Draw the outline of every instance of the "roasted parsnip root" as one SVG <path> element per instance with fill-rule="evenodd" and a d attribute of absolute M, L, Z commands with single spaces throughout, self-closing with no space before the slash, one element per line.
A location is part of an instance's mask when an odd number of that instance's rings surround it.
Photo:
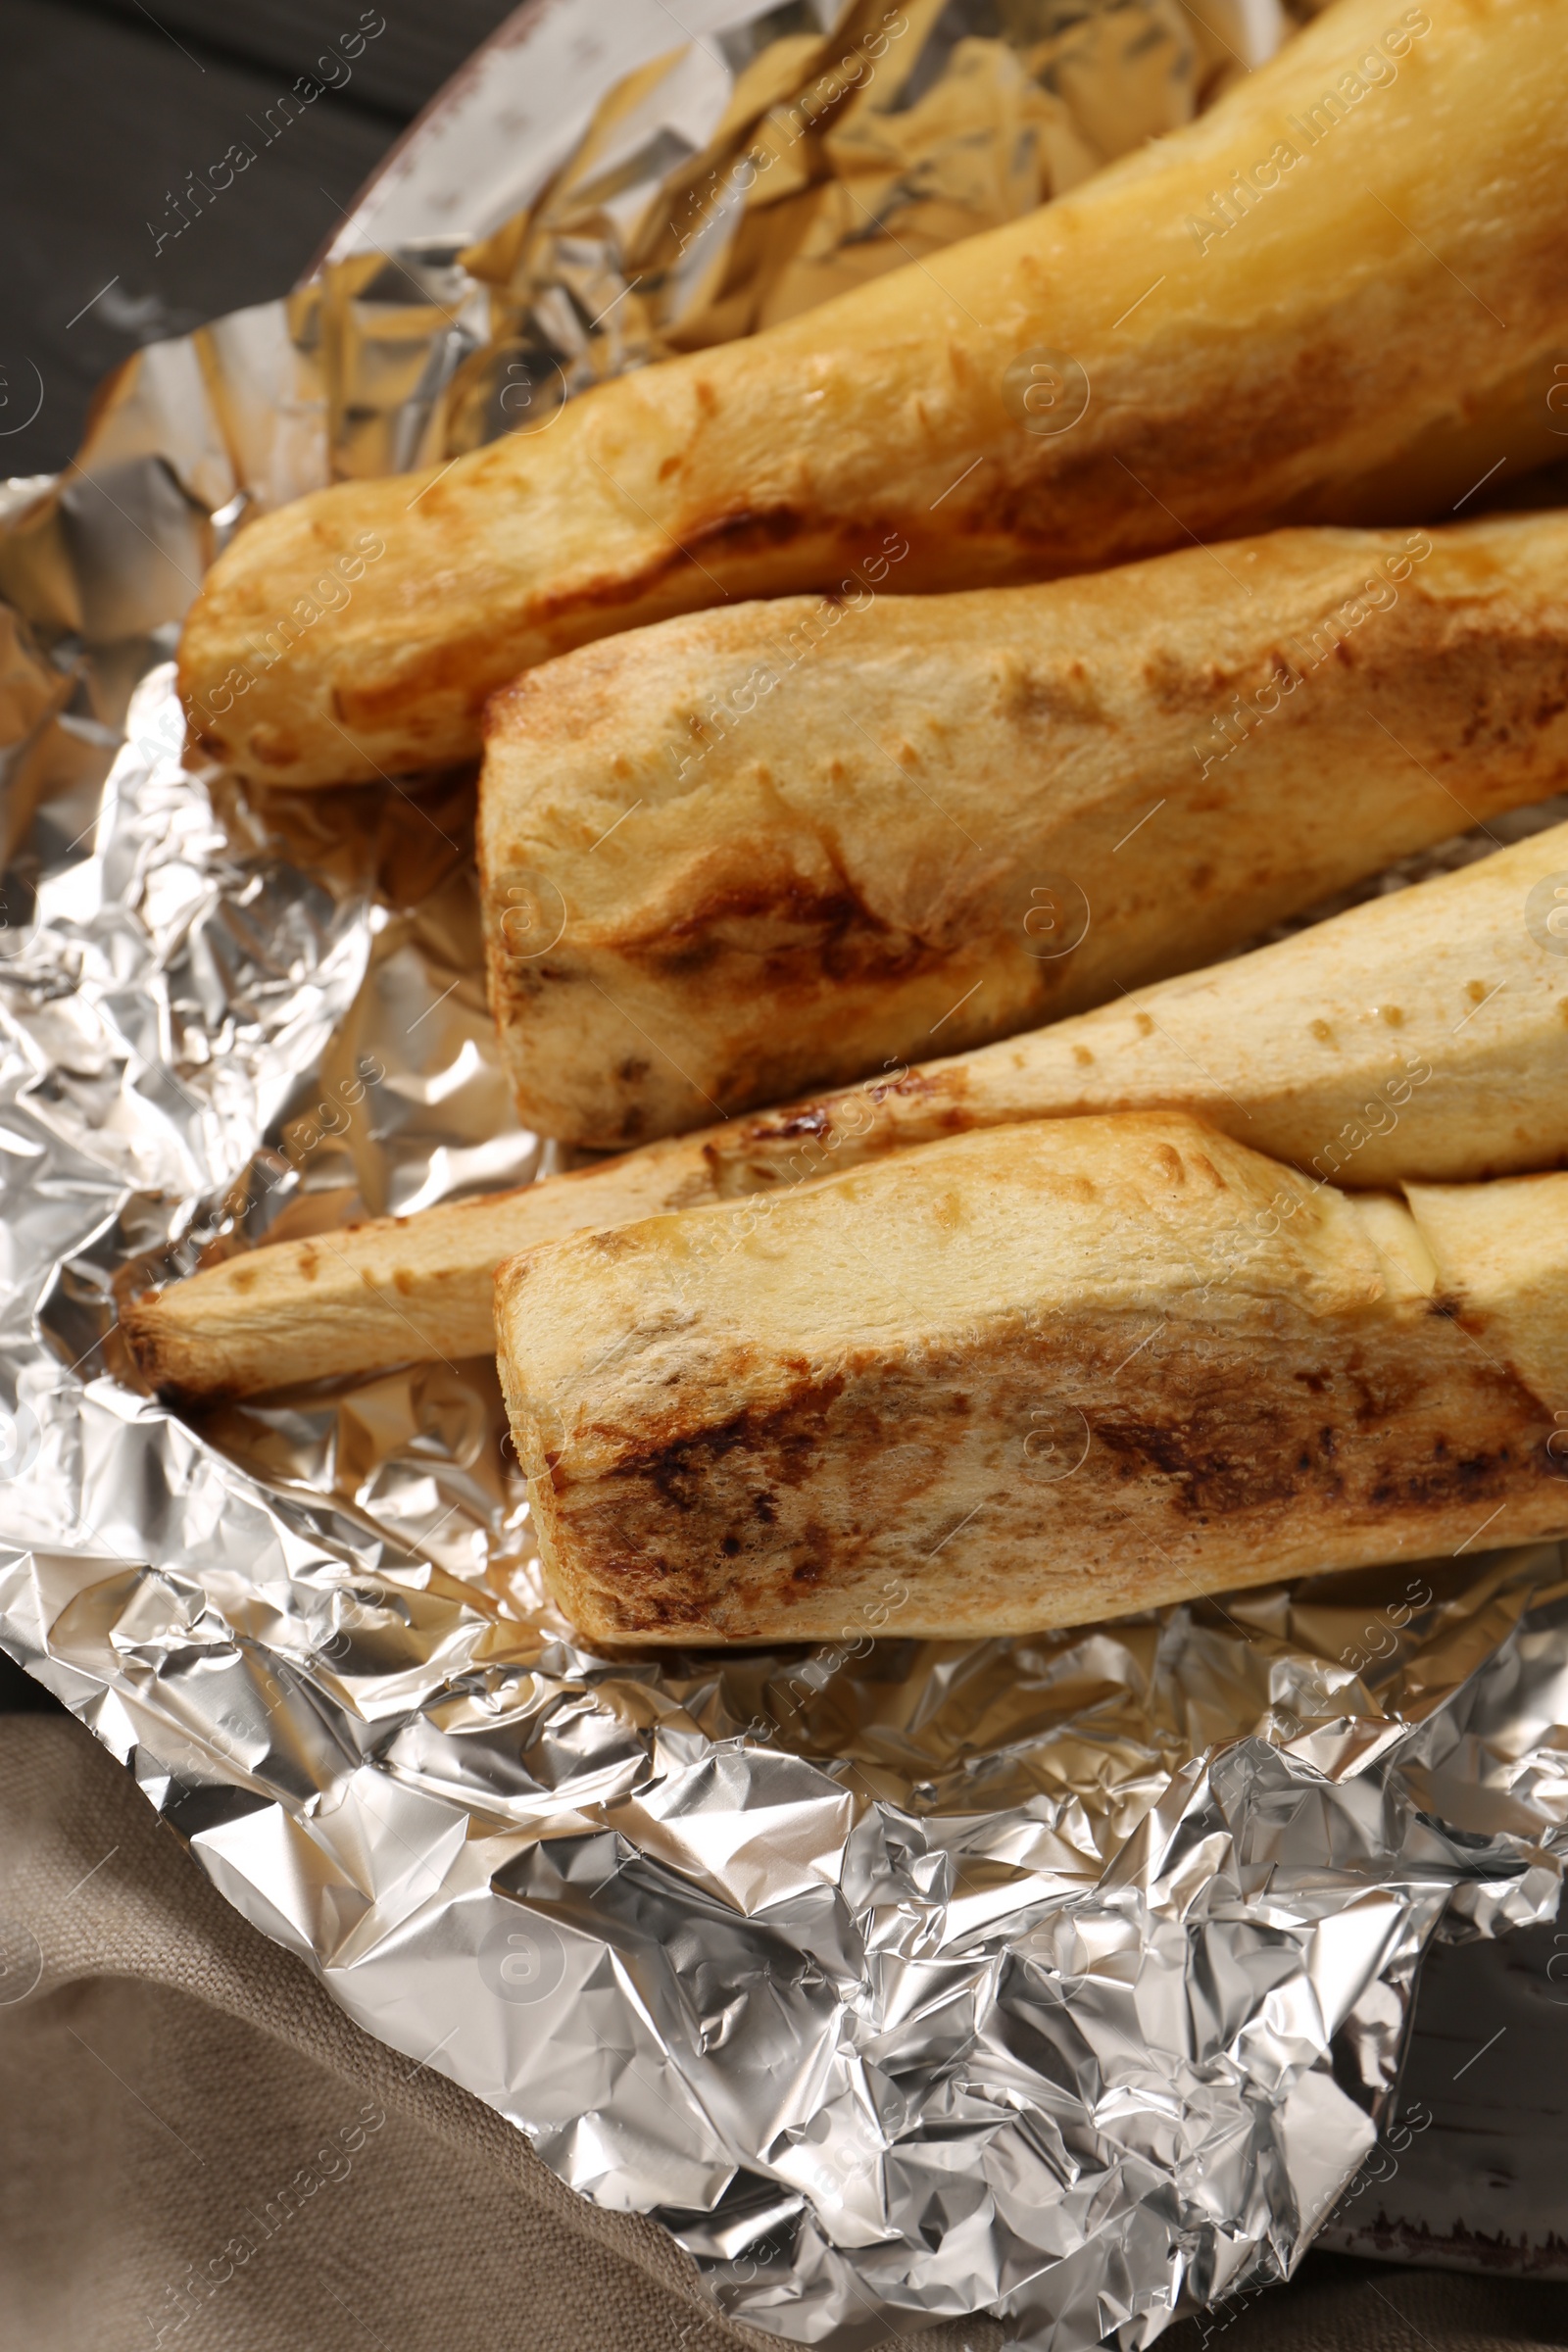
<path fill-rule="evenodd" d="M 1545 927 L 1556 881 L 1568 882 L 1568 823 L 1539 833 L 1459 871 L 1373 901 L 1278 944 L 1027 1036 L 666 1142 L 516 1192 L 239 1255 L 131 1306 L 126 1331 L 145 1374 L 156 1384 L 196 1396 L 246 1393 L 419 1358 L 490 1351 L 495 1266 L 538 1241 L 745 1195 L 769 1194 L 961 1131 L 1117 1108 L 1190 1105 L 1240 1140 L 1338 1184 L 1372 1188 L 1417 1178 L 1447 1183 L 1556 1165 L 1568 1158 L 1568 963 Z"/>
<path fill-rule="evenodd" d="M 1437 1194 L 1348 1196 L 1312 1183 L 1182 1113 L 1149 1111 L 1009 1128 L 932 1145 L 781 1199 L 761 1227 L 744 1205 L 655 1218 L 531 1250 L 498 1276 L 500 1359 L 517 1455 L 529 1477 L 542 1556 L 557 1602 L 589 1639 L 656 1643 L 838 1639 L 861 1627 L 948 1640 L 1071 1624 L 1275 1577 L 1568 1532 L 1568 1466 L 1550 1451 L 1568 1396 L 1568 1174 Z"/>
<path fill-rule="evenodd" d="M 407 1361 L 447 1360 L 494 1351 L 493 1276 L 503 1256 L 603 1220 L 607 1168 L 578 1171 L 497 1195 L 372 1221 L 238 1254 L 128 1305 L 122 1320 L 133 1355 L 144 1376 L 157 1388 L 187 1396 L 235 1396 Z M 623 1218 L 648 1214 L 668 1205 L 668 1186 L 654 1152 L 615 1161 L 614 1212 Z"/>
<path fill-rule="evenodd" d="M 1562 338 L 1562 252 L 1568 240 L 1568 124 L 1557 68 L 1568 32 L 1568 0 L 1341 0 L 1204 116 L 1011 225 L 937 253 L 764 333 L 627 374 L 569 403 L 546 431 L 504 439 L 417 476 L 337 484 L 247 526 L 213 570 L 189 615 L 179 662 L 184 707 L 199 746 L 248 775 L 297 785 L 370 778 L 473 756 L 485 699 L 525 667 L 598 637 L 730 599 L 834 590 L 867 562 L 905 545 L 898 585 L 920 592 L 1051 577 L 1291 520 L 1388 521 L 1446 513 L 1506 457 L 1515 475 L 1560 452 L 1546 399 Z"/>
<path fill-rule="evenodd" d="M 824 606 L 799 599 L 710 612 L 626 634 L 529 671 L 491 707 L 478 825 L 491 1001 L 522 1122 L 578 1145 L 615 1149 L 937 1052 L 956 1053 L 1201 963 L 1410 852 L 1568 784 L 1568 514 L 1550 514 L 1427 532 L 1284 531 L 1045 586 Z"/>

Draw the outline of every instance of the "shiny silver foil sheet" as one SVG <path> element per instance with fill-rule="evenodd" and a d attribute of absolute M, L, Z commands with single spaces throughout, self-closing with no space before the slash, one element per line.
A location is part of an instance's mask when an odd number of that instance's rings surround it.
<path fill-rule="evenodd" d="M 462 371 L 516 328 L 453 258 L 399 246 L 371 285 L 362 256 L 293 297 L 147 352 L 114 386 L 76 469 L 0 499 L 0 759 L 7 865 L 0 918 L 0 1639 L 122 1758 L 229 1900 L 309 1963 L 359 2023 L 505 2113 L 584 2196 L 663 2221 L 723 2309 L 787 2338 L 844 2351 L 973 2313 L 1027 2347 L 1150 2343 L 1175 2316 L 1286 2276 L 1345 2188 L 1409 2132 L 1396 2082 L 1420 1952 L 1436 1933 L 1488 1934 L 1551 1915 L 1568 1838 L 1568 1572 L 1553 1545 L 1282 1585 L 1040 1639 L 935 1644 L 897 1639 L 899 1596 L 817 1651 L 590 1656 L 544 1598 L 492 1364 L 432 1364 L 180 1417 L 137 1388 L 117 1338 L 118 1303 L 218 1252 L 528 1180 L 557 1162 L 511 1115 L 479 982 L 470 777 L 265 799 L 185 768 L 167 654 L 200 571 L 247 514 L 336 474 L 449 454 Z"/>

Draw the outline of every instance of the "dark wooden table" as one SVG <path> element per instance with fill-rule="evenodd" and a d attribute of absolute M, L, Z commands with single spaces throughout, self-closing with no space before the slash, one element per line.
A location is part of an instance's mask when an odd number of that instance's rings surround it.
<path fill-rule="evenodd" d="M 407 124 L 478 43 L 512 13 L 513 0 L 387 0 L 384 9 L 350 0 L 0 0 L 0 475 L 57 470 L 74 453 L 94 387 L 136 344 L 187 331 L 203 319 L 284 292 L 307 267 L 367 176 Z M 181 231 L 175 201 L 190 172 L 205 176 L 237 140 L 256 149 L 256 161 Z M 265 147 L 254 127 L 302 75 L 332 84 Z"/>

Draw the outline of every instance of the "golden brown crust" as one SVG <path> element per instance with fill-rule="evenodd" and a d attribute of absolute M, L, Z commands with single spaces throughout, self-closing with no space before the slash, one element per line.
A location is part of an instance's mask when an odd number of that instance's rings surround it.
<path fill-rule="evenodd" d="M 1568 785 L 1568 517 L 1552 514 L 1428 532 L 1299 530 L 1168 556 L 1070 583 L 826 607 L 806 599 L 743 606 L 633 632 L 532 670 L 491 706 L 479 822 L 490 997 L 521 1119 L 571 1142 L 613 1149 L 1043 1023 L 1214 956 L 1404 854 Z"/>
<path fill-rule="evenodd" d="M 659 1218 L 533 1250 L 497 1281 L 501 1362 L 519 1457 L 530 1476 L 543 1556 L 557 1600 L 590 1638 L 657 1642 L 853 1639 L 874 1607 L 902 1634 L 957 1639 L 1081 1621 L 1204 1591 L 1489 1540 L 1519 1541 L 1568 1529 L 1568 1487 L 1548 1453 L 1553 1409 L 1537 1385 L 1568 1327 L 1568 1176 L 1534 1179 L 1532 1260 L 1509 1279 L 1505 1224 L 1478 1206 L 1484 1249 L 1451 1224 L 1439 1267 L 1417 1218 L 1385 1196 L 1359 1202 L 1311 1184 L 1181 1114 L 1145 1113 L 996 1131 L 939 1144 L 752 1210 Z M 1470 1259 L 1483 1267 L 1485 1346 L 1467 1329 Z"/>
<path fill-rule="evenodd" d="M 1568 222 L 1568 127 L 1544 60 L 1561 48 L 1564 0 L 1438 0 L 1402 14 L 1388 0 L 1342 0 L 1206 116 L 1016 223 L 921 261 L 783 326 L 617 380 L 570 404 L 546 433 L 497 443 L 418 479 L 340 484 L 248 527 L 215 568 L 186 624 L 179 684 L 202 747 L 249 775 L 303 785 L 399 772 L 472 756 L 485 697 L 525 666 L 607 634 L 722 600 L 830 588 L 895 532 L 909 543 L 901 586 L 922 592 L 1084 570 L 1293 518 L 1353 520 L 1445 512 L 1505 454 L 1516 472 L 1556 454 L 1539 369 L 1561 341 L 1561 253 Z M 1089 404 L 1068 431 L 1036 434 L 1022 403 L 1029 368 L 1053 355 Z M 1293 157 L 1226 230 L 1214 191 Z M 1361 95 L 1327 101 L 1338 122 L 1316 133 L 1312 111 L 1348 82 Z M 345 579 L 368 537 L 386 550 Z M 1353 71 L 1374 49 L 1382 60 L 1369 86 Z"/>

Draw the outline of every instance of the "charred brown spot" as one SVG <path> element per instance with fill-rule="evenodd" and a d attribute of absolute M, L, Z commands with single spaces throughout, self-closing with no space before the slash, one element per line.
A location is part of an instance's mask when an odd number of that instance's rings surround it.
<path fill-rule="evenodd" d="M 717 889 L 675 921 L 619 941 L 619 953 L 662 978 L 695 978 L 726 959 L 742 963 L 752 983 L 782 999 L 819 994 L 824 982 L 906 977 L 947 965 L 949 953 L 909 931 L 893 927 L 872 909 L 847 876 L 825 891 L 793 876 L 775 881 Z"/>
<path fill-rule="evenodd" d="M 827 1132 L 831 1122 L 826 1108 L 817 1106 L 792 1113 L 780 1119 L 771 1132 L 779 1139 L 802 1137 L 819 1138 Z"/>
<path fill-rule="evenodd" d="M 1123 1480 L 1154 1477 L 1169 1482 L 1168 1497 L 1183 1514 L 1201 1523 L 1289 1507 L 1307 1498 L 1335 1513 L 1434 1513 L 1507 1495 L 1536 1475 L 1521 1433 L 1544 1423 L 1539 1403 L 1510 1374 L 1481 1370 L 1475 1378 L 1473 1411 L 1477 1426 L 1457 1455 L 1441 1422 L 1434 1428 L 1423 1381 L 1406 1368 L 1296 1371 L 1291 1378 L 1315 1393 L 1331 1391 L 1351 1433 L 1344 1446 L 1340 1423 L 1319 1424 L 1314 1439 L 1294 1423 L 1289 1396 L 1271 1396 L 1265 1384 L 1250 1393 L 1197 1374 L 1196 1393 L 1180 1411 L 1106 1415 L 1096 1421 L 1096 1436 L 1119 1463 Z"/>
<path fill-rule="evenodd" d="M 617 1485 L 647 1480 L 667 1502 L 683 1512 L 701 1508 L 710 1474 L 732 1454 L 751 1455 L 768 1460 L 771 1475 L 786 1485 L 800 1487 L 808 1477 L 823 1444 L 827 1412 L 847 1385 L 841 1374 L 820 1383 L 804 1377 L 797 1395 L 787 1403 L 764 1412 L 747 1409 L 710 1428 L 630 1449 L 610 1474 Z"/>
<path fill-rule="evenodd" d="M 1443 1440 L 1433 1445 L 1431 1464 L 1384 1472 L 1371 1487 L 1367 1499 L 1376 1508 L 1444 1506 L 1461 1497 L 1483 1500 L 1502 1492 L 1520 1457 L 1517 1449 L 1505 1444 L 1489 1452 L 1469 1454 L 1454 1460 Z"/>
<path fill-rule="evenodd" d="M 1200 1521 L 1286 1502 L 1298 1492 L 1302 1474 L 1281 1459 L 1277 1439 L 1284 1434 L 1282 1416 L 1264 1405 L 1242 1419 L 1220 1409 L 1166 1421 L 1130 1417 L 1100 1420 L 1095 1432 L 1120 1465 L 1124 1477 L 1156 1475 L 1173 1483 L 1176 1506 Z"/>

